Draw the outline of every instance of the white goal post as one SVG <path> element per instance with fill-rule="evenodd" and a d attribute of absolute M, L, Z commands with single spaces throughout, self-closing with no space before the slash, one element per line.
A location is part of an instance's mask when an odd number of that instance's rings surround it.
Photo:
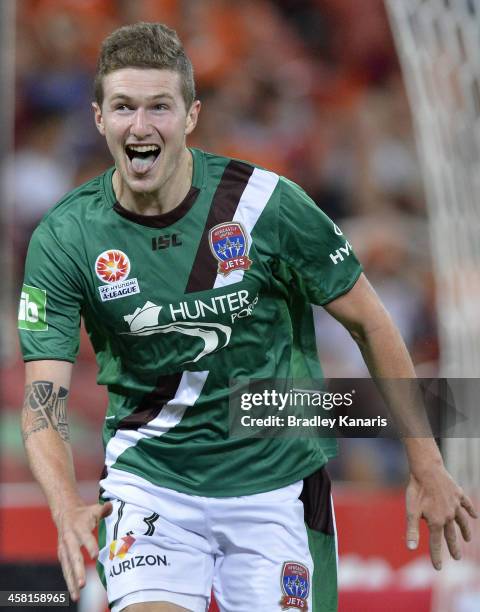
<path fill-rule="evenodd" d="M 452 378 L 480 378 L 480 0 L 385 0 L 400 60 L 411 109 L 426 191 L 432 252 L 437 290 L 438 317 L 441 353 L 440 375 Z M 464 548 L 464 558 L 460 564 L 448 563 L 440 575 L 434 594 L 434 612 L 467 612 L 480 609 L 480 527 L 477 523 L 474 527 L 474 541 Z M 474 387 L 465 380 L 463 402 L 459 409 L 468 417 L 471 437 L 442 440 L 442 450 L 451 474 L 480 502 L 480 398 L 474 396 Z"/>

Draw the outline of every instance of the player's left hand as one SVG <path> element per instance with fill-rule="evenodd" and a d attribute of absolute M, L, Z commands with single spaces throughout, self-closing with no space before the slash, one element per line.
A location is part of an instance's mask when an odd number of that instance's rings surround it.
<path fill-rule="evenodd" d="M 457 524 L 464 540 L 468 542 L 471 538 L 471 533 L 468 516 L 474 518 L 478 517 L 471 500 L 454 481 L 443 465 L 434 465 L 419 476 L 412 473 L 406 490 L 407 534 L 407 547 L 412 550 L 417 548 L 419 540 L 419 522 L 422 517 L 427 523 L 430 534 L 429 540 L 431 561 L 436 570 L 440 570 L 442 566 L 442 540 L 444 536 L 451 556 L 457 560 L 461 558 L 460 544 L 455 523 Z"/>

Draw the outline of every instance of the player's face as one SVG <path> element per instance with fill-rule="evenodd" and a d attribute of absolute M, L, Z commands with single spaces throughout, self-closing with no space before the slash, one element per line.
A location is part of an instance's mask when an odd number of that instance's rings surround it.
<path fill-rule="evenodd" d="M 196 124 L 201 103 L 196 100 L 188 110 L 181 93 L 181 78 L 179 74 L 170 70 L 126 68 L 112 72 L 103 78 L 104 99 L 101 108 L 94 102 L 95 120 L 100 133 L 105 136 L 123 187 L 134 193 L 155 194 L 176 181 L 176 171 L 180 168 L 186 154 L 186 136 L 193 131 Z"/>

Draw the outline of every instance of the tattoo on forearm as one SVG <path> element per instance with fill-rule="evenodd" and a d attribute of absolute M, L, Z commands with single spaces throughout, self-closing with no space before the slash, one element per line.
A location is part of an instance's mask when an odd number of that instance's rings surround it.
<path fill-rule="evenodd" d="M 67 441 L 70 439 L 67 418 L 67 414 L 66 410 L 69 391 L 63 387 L 59 387 L 58 393 L 54 404 L 52 404 L 54 421 L 56 422 L 56 428 L 63 440 Z"/>
<path fill-rule="evenodd" d="M 25 391 L 25 396 L 22 413 L 22 428 L 24 440 L 34 433 L 47 428 L 51 426 L 54 430 L 58 432 L 63 441 L 69 441 L 70 437 L 66 411 L 67 402 L 69 393 L 68 389 L 61 386 L 55 392 L 53 383 L 49 381 L 34 381 L 31 385 L 27 385 Z"/>

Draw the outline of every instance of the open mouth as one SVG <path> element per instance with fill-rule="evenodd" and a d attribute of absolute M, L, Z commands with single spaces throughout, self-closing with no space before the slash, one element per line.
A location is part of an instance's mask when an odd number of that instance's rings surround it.
<path fill-rule="evenodd" d="M 157 145 L 126 145 L 125 149 L 126 154 L 130 161 L 134 171 L 139 174 L 146 174 L 152 167 L 161 153 L 161 148 Z"/>

